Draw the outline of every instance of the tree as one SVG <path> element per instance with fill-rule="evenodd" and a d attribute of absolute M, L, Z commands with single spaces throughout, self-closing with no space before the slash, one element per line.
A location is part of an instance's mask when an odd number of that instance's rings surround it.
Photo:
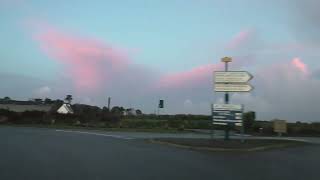
<path fill-rule="evenodd" d="M 112 107 L 111 112 L 112 114 L 123 115 L 125 110 L 125 108 L 117 106 L 113 106 L 115 107 Z"/>
<path fill-rule="evenodd" d="M 122 115 L 123 115 L 125 111 L 125 108 L 124 107 L 120 107 L 121 116 Z"/>
<path fill-rule="evenodd" d="M 65 102 L 63 100 L 58 99 L 54 101 L 54 104 L 62 106 L 61 105 Z"/>
<path fill-rule="evenodd" d="M 52 104 L 54 102 L 49 98 L 45 98 L 44 103 L 47 104 Z"/>
<path fill-rule="evenodd" d="M 121 112 L 120 107 L 116 106 L 114 106 L 113 108 L 112 106 L 111 113 L 114 114 L 121 114 Z"/>
<path fill-rule="evenodd" d="M 34 103 L 35 102 L 39 104 L 41 104 L 43 102 L 41 98 L 38 98 L 34 99 Z"/>
<path fill-rule="evenodd" d="M 136 110 L 136 115 L 142 115 L 142 111 L 139 109 Z"/>
<path fill-rule="evenodd" d="M 65 99 L 65 101 L 69 104 L 71 104 L 72 98 L 73 100 L 72 95 L 67 95 Z"/>
<path fill-rule="evenodd" d="M 248 132 L 252 130 L 256 117 L 255 112 L 251 111 L 243 113 L 243 123 L 245 132 Z"/>
<path fill-rule="evenodd" d="M 109 111 L 108 107 L 103 106 L 105 107 L 102 108 L 102 112 L 105 113 L 109 113 Z"/>
<path fill-rule="evenodd" d="M 2 99 L 5 101 L 10 101 L 11 99 L 11 98 L 7 96 Z"/>

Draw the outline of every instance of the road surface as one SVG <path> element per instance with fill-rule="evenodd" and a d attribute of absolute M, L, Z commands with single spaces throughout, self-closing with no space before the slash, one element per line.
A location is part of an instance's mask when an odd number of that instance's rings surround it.
<path fill-rule="evenodd" d="M 47 179 L 58 180 L 105 180 L 110 179 L 115 180 L 119 179 L 138 180 L 172 180 L 211 179 L 224 180 L 270 180 L 299 180 L 303 179 L 310 180 L 320 180 L 319 166 L 320 162 L 320 146 L 318 145 L 251 153 L 223 153 L 201 152 L 154 144 L 146 143 L 142 137 L 157 136 L 151 133 L 120 133 L 115 132 L 103 133 L 92 131 L 76 131 L 14 127 L 0 127 L 0 180 L 7 180 L 21 179 L 26 180 L 43 180 Z M 199 136 L 189 134 L 188 136 Z"/>

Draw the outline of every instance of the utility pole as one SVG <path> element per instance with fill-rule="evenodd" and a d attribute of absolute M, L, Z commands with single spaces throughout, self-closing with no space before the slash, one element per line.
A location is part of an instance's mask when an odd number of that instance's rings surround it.
<path fill-rule="evenodd" d="M 220 60 L 225 63 L 225 72 L 228 72 L 228 63 L 232 62 L 232 58 L 230 57 L 225 57 Z M 225 131 L 225 140 L 229 140 L 229 134 L 231 123 L 227 123 Z M 225 104 L 229 104 L 229 93 L 227 92 L 225 92 L 225 94 L 224 98 Z"/>

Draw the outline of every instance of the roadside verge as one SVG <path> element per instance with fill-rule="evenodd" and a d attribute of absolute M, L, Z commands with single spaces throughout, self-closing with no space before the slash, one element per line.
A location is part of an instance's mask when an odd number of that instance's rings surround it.
<path fill-rule="evenodd" d="M 185 138 L 181 139 L 175 138 L 158 138 L 154 139 L 151 139 L 147 142 L 153 143 L 171 146 L 175 147 L 180 148 L 195 150 L 207 151 L 218 152 L 247 152 L 264 151 L 273 149 L 277 149 L 293 147 L 308 145 L 312 144 L 300 141 L 286 140 L 281 140 L 255 139 L 245 140 L 245 142 L 241 144 L 240 140 L 236 140 L 226 141 L 222 140 L 202 139 L 189 139 Z"/>

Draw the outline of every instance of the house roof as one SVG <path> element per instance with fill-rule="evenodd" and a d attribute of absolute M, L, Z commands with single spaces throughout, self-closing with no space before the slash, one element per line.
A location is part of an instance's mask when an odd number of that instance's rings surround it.
<path fill-rule="evenodd" d="M 73 115 L 74 112 L 70 104 L 64 104 L 69 113 L 72 113 Z"/>
<path fill-rule="evenodd" d="M 73 114 L 74 112 L 70 104 L 66 104 L 66 103 L 62 105 L 57 111 L 59 113 L 63 113 L 63 111 L 61 112 L 62 109 L 66 110 L 67 112 L 64 113 L 68 113 Z"/>

